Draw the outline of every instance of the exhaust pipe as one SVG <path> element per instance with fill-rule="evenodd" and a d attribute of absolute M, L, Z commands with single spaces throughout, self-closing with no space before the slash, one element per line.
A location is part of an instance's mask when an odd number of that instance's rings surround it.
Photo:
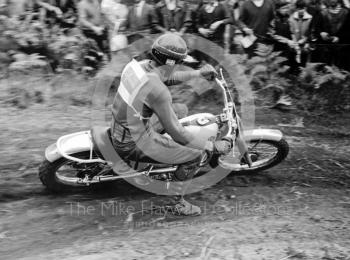
<path fill-rule="evenodd" d="M 167 173 L 176 171 L 177 167 L 170 167 L 172 168 L 154 169 L 156 170 L 147 171 L 137 172 L 133 174 L 129 174 L 122 176 L 124 175 L 118 176 L 95 176 L 92 180 L 88 181 L 78 181 L 78 183 L 83 183 L 90 184 L 103 182 L 114 181 L 122 179 L 132 178 L 140 176 L 152 176 L 164 173 Z"/>

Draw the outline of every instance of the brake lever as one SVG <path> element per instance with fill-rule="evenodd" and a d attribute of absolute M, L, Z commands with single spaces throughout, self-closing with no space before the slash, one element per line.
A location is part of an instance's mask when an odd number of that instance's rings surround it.
<path fill-rule="evenodd" d="M 226 87 L 227 85 L 226 81 L 225 81 L 223 73 L 223 69 L 221 68 L 220 67 L 218 74 L 217 72 L 217 77 L 216 77 L 223 85 L 224 86 Z M 219 77 L 220 75 L 220 79 Z"/>

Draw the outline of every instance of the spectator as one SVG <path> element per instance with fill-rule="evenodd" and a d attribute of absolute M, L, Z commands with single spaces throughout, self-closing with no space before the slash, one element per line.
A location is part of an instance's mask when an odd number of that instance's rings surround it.
<path fill-rule="evenodd" d="M 54 1 L 50 0 L 32 0 L 34 1 L 29 1 L 29 5 L 31 2 L 31 8 L 32 6 L 34 12 L 39 12 L 40 16 L 40 21 L 44 24 L 51 26 L 55 25 L 56 21 L 56 19 L 62 18 L 63 13 L 62 12 L 60 8 L 55 5 Z"/>
<path fill-rule="evenodd" d="M 297 0 L 296 5 L 295 3 L 296 10 L 289 19 L 290 27 L 292 35 L 292 39 L 294 43 L 294 49 L 296 53 L 296 61 L 304 67 L 308 59 L 309 49 L 310 49 L 311 29 L 312 15 L 306 11 L 306 4 L 305 0 Z"/>
<path fill-rule="evenodd" d="M 197 28 L 198 12 L 200 8 L 200 6 L 196 1 L 194 4 L 194 1 L 188 1 L 187 5 L 188 11 L 188 12 L 190 16 L 189 20 L 192 22 L 188 24 L 186 31 L 188 33 L 198 33 Z"/>
<path fill-rule="evenodd" d="M 7 0 L 0 0 L 0 15 L 8 16 L 9 12 L 8 7 L 9 1 Z"/>
<path fill-rule="evenodd" d="M 290 18 L 290 9 L 291 11 L 290 4 L 286 1 L 280 1 L 276 3 L 276 14 L 275 18 L 272 23 L 272 27 L 273 29 L 270 33 L 272 37 L 276 40 L 275 46 L 274 47 L 275 51 L 281 51 L 283 52 L 289 48 L 287 47 L 293 47 L 294 45 L 292 41 L 292 34 L 289 20 Z"/>
<path fill-rule="evenodd" d="M 191 19 L 191 12 L 188 4 L 181 0 L 163 0 L 158 4 L 157 11 L 159 18 L 160 23 L 165 30 L 168 31 L 177 32 L 181 34 L 181 35 L 185 33 L 189 27 L 191 27 L 192 20 Z"/>
<path fill-rule="evenodd" d="M 318 34 L 320 46 L 319 49 L 321 49 L 321 54 L 319 58 L 319 61 L 334 65 L 338 65 L 339 61 L 341 58 L 341 49 L 342 47 L 338 45 L 340 38 L 340 30 L 344 24 L 348 14 L 348 10 L 342 6 L 342 2 L 339 0 L 328 0 L 327 4 L 327 8 L 322 12 L 322 17 L 320 23 L 315 30 Z"/>
<path fill-rule="evenodd" d="M 325 7 L 322 0 L 310 0 L 308 1 L 307 2 L 307 9 L 306 7 L 307 12 L 313 16 L 313 23 L 319 24 L 318 23 L 318 22 L 321 16 L 322 10 L 326 8 Z"/>
<path fill-rule="evenodd" d="M 66 13 L 70 11 L 76 12 L 77 11 L 76 0 L 56 0 L 56 5 L 60 8 L 63 13 Z"/>
<path fill-rule="evenodd" d="M 130 6 L 127 22 L 127 29 L 131 34 L 129 37 L 129 44 L 151 33 L 154 33 L 165 30 L 159 26 L 159 22 L 155 10 L 155 8 L 144 0 L 134 0 L 134 5 Z"/>
<path fill-rule="evenodd" d="M 111 30 L 114 30 L 114 27 L 117 25 L 120 29 L 125 30 L 126 26 L 126 23 L 129 11 L 127 6 L 121 3 L 121 0 L 102 0 L 101 5 L 101 10 L 105 17 Z"/>
<path fill-rule="evenodd" d="M 105 53 L 109 53 L 108 46 L 108 33 L 107 29 L 103 24 L 101 11 L 100 4 L 98 0 L 81 0 L 78 5 L 79 21 L 80 26 L 82 31 L 85 36 L 89 38 L 94 40 L 97 44 L 100 50 Z"/>
<path fill-rule="evenodd" d="M 241 7 L 239 20 L 240 20 L 244 33 L 251 36 L 253 35 L 257 37 L 257 41 L 248 48 L 246 50 L 249 56 L 253 56 L 256 49 L 258 43 L 262 43 L 266 44 L 270 43 L 269 39 L 267 36 L 270 29 L 271 31 L 271 23 L 275 16 L 274 3 L 270 0 L 246 0 Z"/>
<path fill-rule="evenodd" d="M 33 20 L 39 20 L 44 25 L 47 21 L 47 12 L 51 11 L 53 13 L 57 13 L 58 17 L 61 13 L 59 9 L 54 7 L 47 1 L 34 0 L 20 1 L 8 0 L 7 3 L 7 7 L 9 11 L 9 16 L 13 17 L 17 17 L 21 19 L 25 19 L 28 23 L 29 22 Z"/>
<path fill-rule="evenodd" d="M 222 47 L 224 47 L 224 42 L 225 26 L 232 22 L 231 17 L 229 13 L 221 3 L 217 0 L 207 0 L 203 1 L 204 5 L 200 9 L 198 15 L 198 22 L 197 20 L 199 34 L 204 37 L 212 41 Z"/>
<path fill-rule="evenodd" d="M 126 23 L 129 11 L 127 6 L 121 3 L 121 0 L 102 0 L 101 7 L 102 12 L 105 16 L 106 19 L 109 26 L 110 50 L 114 52 L 124 48 L 127 46 L 127 39 L 125 33 L 126 27 Z"/>
<path fill-rule="evenodd" d="M 56 0 L 56 7 L 57 7 L 61 10 L 62 14 L 62 19 L 59 19 L 59 24 L 60 22 L 61 27 L 66 28 L 72 28 L 76 26 L 77 18 L 77 10 L 76 1 L 74 0 Z"/>
<path fill-rule="evenodd" d="M 37 1 L 39 5 L 40 5 L 50 11 L 54 11 L 57 15 L 71 13 L 76 13 L 77 11 L 75 0 L 40 0 L 42 1 Z"/>
<path fill-rule="evenodd" d="M 250 33 L 250 32 L 254 33 L 257 37 L 262 39 L 266 38 L 268 32 L 271 27 L 271 23 L 275 16 L 274 4 L 269 0 L 247 0 L 242 6 L 240 12 L 240 21 L 246 26 L 244 31 Z"/>
<path fill-rule="evenodd" d="M 225 9 L 227 10 L 230 16 L 231 22 L 231 23 L 228 27 L 226 32 L 227 36 L 226 38 L 227 42 L 226 44 L 227 48 L 230 53 L 242 54 L 245 52 L 244 51 L 239 41 L 235 40 L 236 38 L 235 36 L 242 34 L 237 23 L 237 19 L 239 16 L 239 4 L 238 0 L 226 0 L 224 4 Z"/>
<path fill-rule="evenodd" d="M 350 0 L 342 0 L 342 6 L 348 9 L 350 8 Z"/>
<path fill-rule="evenodd" d="M 280 1 L 276 3 L 276 15 L 274 20 L 272 24 L 274 28 L 270 31 L 271 37 L 275 40 L 274 47 L 274 51 L 280 52 L 282 56 L 288 59 L 287 65 L 291 67 L 292 72 L 296 71 L 297 66 L 296 62 L 295 43 L 292 39 L 292 35 L 290 23 L 290 16 L 291 6 L 289 2 L 285 1 Z"/>
<path fill-rule="evenodd" d="M 77 11 L 76 6 L 74 0 L 29 0 L 24 3 L 24 10 L 22 14 L 25 18 L 28 23 L 34 20 L 38 20 L 44 25 L 51 27 L 58 25 L 63 28 L 74 28 L 77 20 Z"/>
<path fill-rule="evenodd" d="M 350 25 L 350 12 L 348 12 L 347 16 L 343 24 L 343 25 L 339 31 L 339 43 L 342 47 L 342 59 L 339 60 L 339 67 L 340 67 L 349 71 L 350 71 L 350 29 L 349 31 Z"/>
<path fill-rule="evenodd" d="M 315 31 L 321 22 L 322 16 L 322 11 L 325 7 L 323 3 L 323 0 L 308 0 L 306 9 L 309 14 L 312 15 L 313 18 L 311 24 L 311 42 L 312 46 L 316 46 L 313 44 L 317 43 L 317 36 Z M 313 54 L 314 52 L 315 51 L 311 52 L 311 61 L 313 61 Z"/>

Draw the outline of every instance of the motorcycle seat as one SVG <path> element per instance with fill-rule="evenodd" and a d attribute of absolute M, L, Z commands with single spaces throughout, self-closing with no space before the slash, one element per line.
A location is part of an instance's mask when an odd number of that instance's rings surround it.
<path fill-rule="evenodd" d="M 93 146 L 93 149 L 98 156 L 102 159 L 112 162 L 119 162 L 121 157 L 119 157 L 119 156 L 113 145 L 113 143 L 111 137 L 111 129 L 108 127 L 96 126 L 91 129 L 91 134 Z M 136 158 L 135 161 L 137 166 L 139 162 L 146 163 L 151 163 L 160 164 L 160 163 L 153 160 L 153 159 L 146 157 L 148 156 L 142 156 L 144 157 Z"/>

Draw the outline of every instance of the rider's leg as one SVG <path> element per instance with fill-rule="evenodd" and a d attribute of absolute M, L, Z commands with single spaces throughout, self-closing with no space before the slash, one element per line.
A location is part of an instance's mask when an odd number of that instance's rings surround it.
<path fill-rule="evenodd" d="M 175 206 L 175 210 L 177 214 L 184 215 L 200 215 L 201 213 L 201 208 L 186 201 L 184 197 L 188 191 L 188 188 L 191 186 L 193 177 L 195 176 L 200 168 L 200 163 L 202 159 L 202 155 L 201 157 L 196 160 L 196 161 L 180 165 L 175 174 L 180 181 L 185 181 L 182 187 L 180 194 L 179 194 L 181 197 L 179 201 Z"/>
<path fill-rule="evenodd" d="M 158 133 L 154 129 L 150 129 L 146 135 L 141 137 L 137 143 L 123 144 L 113 140 L 114 146 L 122 158 L 132 161 L 136 160 L 140 162 L 149 162 L 150 159 L 157 162 L 173 165 L 179 165 L 176 175 L 181 177 L 182 175 L 183 180 L 190 179 L 197 173 L 204 151 L 183 146 L 177 143 L 173 140 Z M 183 197 L 188 190 L 190 183 L 186 182 L 186 183 L 177 193 L 181 198 L 179 202 L 175 207 L 178 214 L 187 215 L 197 215 L 201 213 L 200 208 L 185 201 Z"/>
<path fill-rule="evenodd" d="M 146 136 L 140 138 L 138 142 L 136 143 L 137 147 L 142 153 L 140 158 L 142 159 L 143 157 L 150 158 L 161 163 L 173 165 L 179 165 L 194 161 L 202 156 L 203 152 L 204 151 L 184 146 L 176 142 L 168 137 L 151 130 Z"/>
<path fill-rule="evenodd" d="M 157 133 L 152 135 L 153 145 L 148 146 L 146 147 L 151 147 L 151 150 L 155 151 L 160 155 L 168 155 L 168 160 L 170 158 L 171 164 L 175 164 L 179 165 L 175 175 L 179 181 L 184 181 L 183 185 L 182 185 L 180 190 L 177 191 L 177 193 L 181 198 L 175 207 L 176 213 L 183 215 L 201 215 L 201 208 L 188 202 L 184 198 L 185 194 L 188 192 L 191 184 L 191 180 L 195 175 L 198 171 L 200 167 L 200 163 L 205 153 L 204 151 L 189 148 L 181 145 L 168 138 L 161 135 Z M 157 161 L 165 162 L 161 160 L 157 160 Z M 155 157 L 159 159 L 161 157 Z M 145 152 L 148 153 L 149 151 Z"/>

